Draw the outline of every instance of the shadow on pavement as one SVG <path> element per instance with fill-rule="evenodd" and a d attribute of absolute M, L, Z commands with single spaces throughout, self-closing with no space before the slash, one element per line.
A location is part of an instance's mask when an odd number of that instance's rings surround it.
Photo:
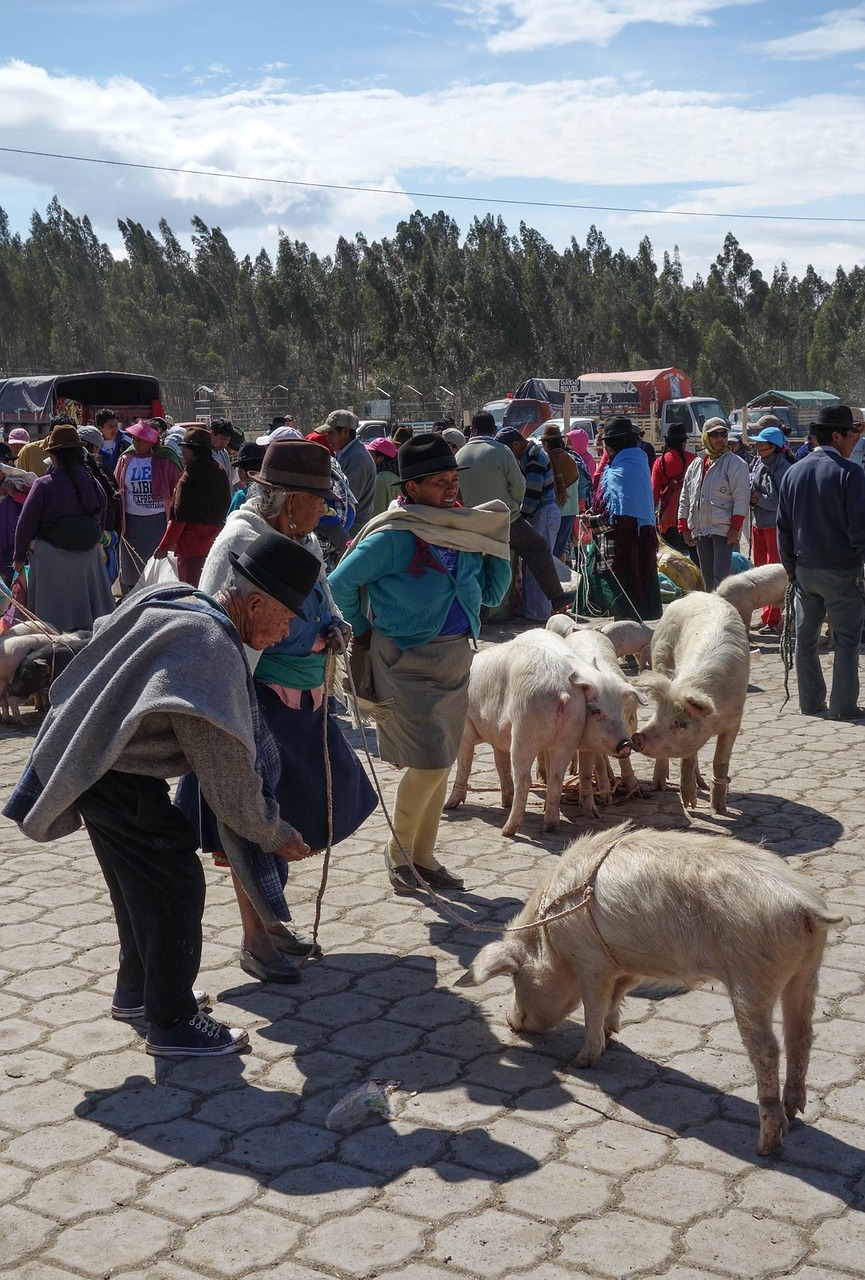
<path fill-rule="evenodd" d="M 353 976 L 348 988 L 327 994 L 327 960 L 316 965 L 325 994 L 302 998 L 297 988 L 270 996 L 259 984 L 222 991 L 220 999 L 274 1020 L 252 1036 L 269 1042 L 265 1088 L 245 1077 L 249 1052 L 208 1059 L 154 1059 L 156 1081 L 135 1074 L 118 1089 L 90 1091 L 74 1110 L 77 1115 L 148 1151 L 211 1170 L 244 1175 L 291 1196 L 386 1185 L 416 1168 L 433 1166 L 443 1181 L 457 1182 L 493 1173 L 500 1182 L 522 1177 L 539 1168 L 539 1161 L 517 1143 L 501 1141 L 477 1125 L 453 1126 L 446 1101 L 432 1124 L 412 1121 L 405 1093 L 425 1099 L 446 1093 L 467 1065 L 460 1049 L 469 1045 L 472 1056 L 501 1053 L 503 1047 L 473 1003 L 449 989 L 436 987 L 435 958 L 414 957 L 413 966 L 397 969 L 392 955 L 340 953 L 341 978 L 350 964 Z M 400 1080 L 404 1094 L 396 1096 L 404 1103 L 390 1124 L 376 1117 L 348 1134 L 328 1131 L 325 1122 L 329 1110 L 352 1089 L 371 1078 Z M 397 989 L 386 1016 L 368 1014 L 372 1000 L 363 985 L 380 977 L 382 989 L 397 988 L 406 968 L 419 979 L 407 996 Z M 305 1003 L 310 1007 L 310 1020 L 303 1017 Z"/>

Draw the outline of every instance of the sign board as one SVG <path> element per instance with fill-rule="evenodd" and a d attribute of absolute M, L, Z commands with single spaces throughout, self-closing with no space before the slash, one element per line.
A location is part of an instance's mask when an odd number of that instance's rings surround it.
<path fill-rule="evenodd" d="M 383 399 L 371 400 L 368 402 L 369 418 L 390 419 L 392 415 L 391 399 Z"/>
<path fill-rule="evenodd" d="M 564 378 L 559 380 L 559 389 L 562 394 L 578 392 L 580 389 L 580 382 L 579 378 L 575 379 L 571 378 Z"/>

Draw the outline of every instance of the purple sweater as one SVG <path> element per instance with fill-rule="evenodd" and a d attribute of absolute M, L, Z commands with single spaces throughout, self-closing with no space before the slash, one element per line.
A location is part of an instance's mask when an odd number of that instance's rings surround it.
<path fill-rule="evenodd" d="M 22 508 L 15 534 L 14 558 L 16 563 L 26 560 L 28 546 L 34 538 L 39 536 L 39 526 L 42 521 L 59 517 L 85 514 L 94 517 L 104 530 L 107 502 L 103 489 L 83 466 L 78 466 L 75 477 L 84 502 L 83 508 L 68 473 L 51 469 L 48 473 L 35 481 Z"/>

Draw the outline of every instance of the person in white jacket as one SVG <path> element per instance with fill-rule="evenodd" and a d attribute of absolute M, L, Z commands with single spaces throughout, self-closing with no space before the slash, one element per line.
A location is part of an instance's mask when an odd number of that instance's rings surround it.
<path fill-rule="evenodd" d="M 712 591 L 731 573 L 732 553 L 738 542 L 750 502 L 749 472 L 746 463 L 728 449 L 728 426 L 721 418 L 712 418 L 705 423 L 701 439 L 706 453 L 699 456 L 686 469 L 678 510 L 678 529 L 690 545 L 696 545 L 701 571 L 707 591 Z"/>

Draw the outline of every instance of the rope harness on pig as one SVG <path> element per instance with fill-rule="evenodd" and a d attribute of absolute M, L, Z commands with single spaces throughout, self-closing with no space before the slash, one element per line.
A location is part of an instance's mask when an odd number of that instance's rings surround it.
<path fill-rule="evenodd" d="M 599 869 L 619 842 L 614 840 L 603 852 L 586 878 L 577 888 L 569 890 L 555 898 L 551 903 L 546 903 L 544 895 L 541 900 L 541 917 L 531 925 L 518 927 L 509 931 L 540 927 L 544 928 L 547 942 L 553 952 L 558 955 L 550 937 L 547 925 L 584 909 L 591 927 L 603 950 L 612 963 L 617 969 L 621 967 L 615 955 L 606 941 L 598 925 L 593 908 L 595 897 L 595 883 Z M 563 911 L 549 914 L 554 908 L 576 894 L 582 894 L 579 902 Z"/>

